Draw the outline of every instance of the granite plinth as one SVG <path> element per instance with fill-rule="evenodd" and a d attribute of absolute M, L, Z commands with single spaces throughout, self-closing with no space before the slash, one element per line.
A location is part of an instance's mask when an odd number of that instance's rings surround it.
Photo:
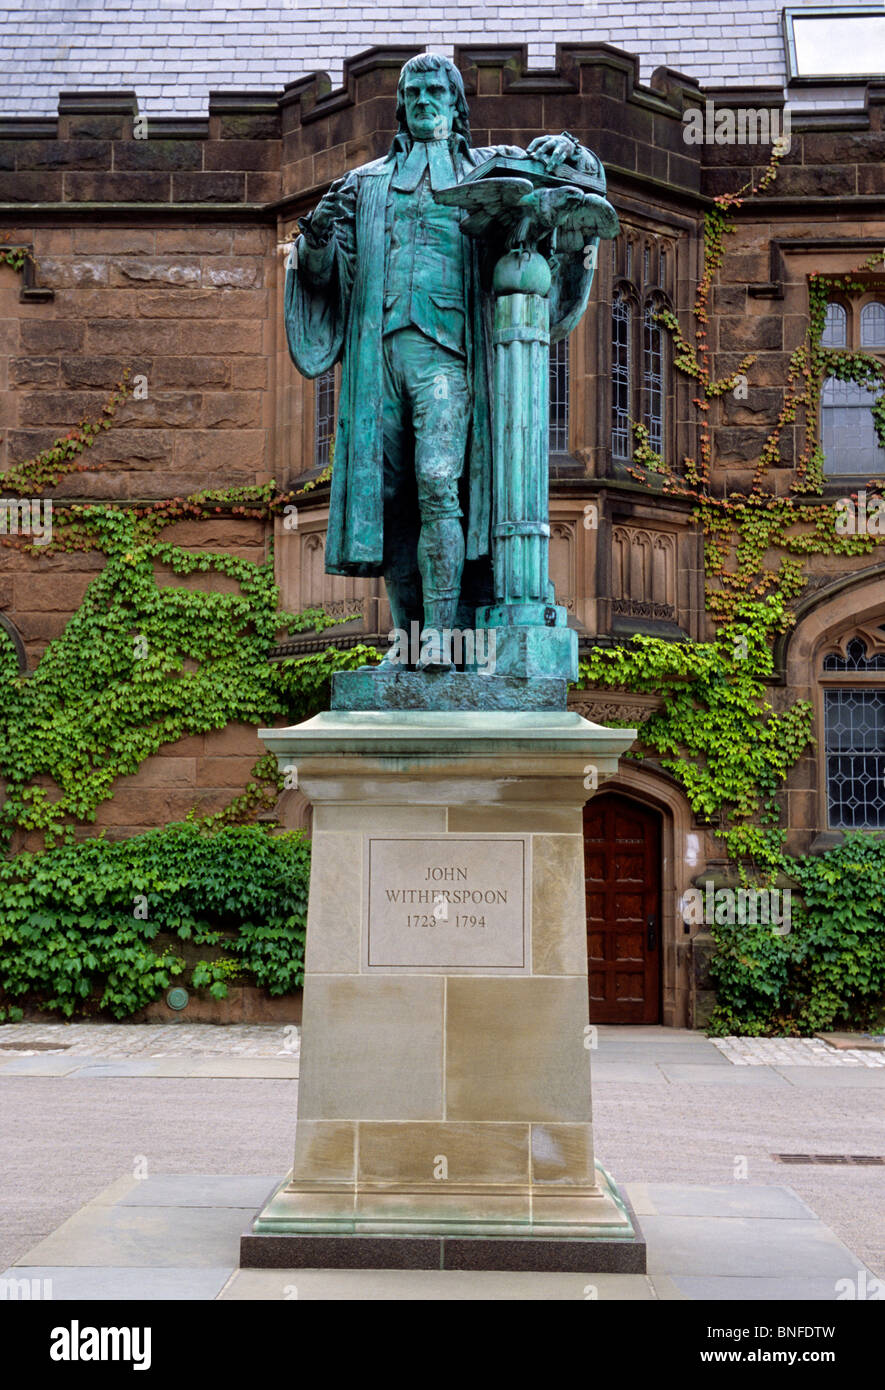
<path fill-rule="evenodd" d="M 465 1195 L 409 1191 L 410 1215 L 391 1219 L 390 1212 L 380 1219 L 373 1213 L 373 1191 L 353 1192 L 350 1217 L 323 1218 L 316 1203 L 318 1192 L 308 1194 L 291 1177 L 280 1187 L 240 1244 L 241 1268 L 331 1268 L 499 1270 L 549 1272 L 645 1273 L 647 1256 L 645 1239 L 629 1203 L 602 1167 L 596 1166 L 596 1187 L 580 1196 L 560 1190 L 555 1199 L 561 1208 L 553 1219 L 496 1221 L 494 1217 L 466 1220 L 463 1210 L 456 1215 L 449 1204 L 464 1205 Z M 566 1220 L 565 1203 L 572 1207 L 573 1222 Z"/>

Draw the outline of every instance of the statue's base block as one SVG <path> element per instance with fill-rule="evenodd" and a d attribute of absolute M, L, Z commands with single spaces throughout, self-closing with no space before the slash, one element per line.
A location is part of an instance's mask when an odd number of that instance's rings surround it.
<path fill-rule="evenodd" d="M 494 605 L 478 609 L 476 615 L 477 628 L 494 633 L 495 671 L 501 677 L 520 676 L 533 683 L 557 678 L 572 682 L 578 679 L 578 632 L 568 626 L 568 612 L 563 606 L 534 603 L 511 604 Z"/>
<path fill-rule="evenodd" d="M 591 789 L 611 775 L 635 732 L 600 728 L 568 712 L 356 710 L 324 713 L 298 727 L 261 734 L 314 805 L 298 1114 L 293 1173 L 244 1238 L 243 1263 L 297 1266 L 643 1270 L 645 1250 L 626 1206 L 594 1161 L 591 1118 L 587 951 L 582 808 Z"/>
<path fill-rule="evenodd" d="M 428 711 L 562 711 L 566 709 L 568 684 L 566 678 L 527 679 L 519 677 L 475 672 L 411 671 L 404 667 L 383 666 L 333 673 L 331 709 L 365 711 L 403 710 Z"/>
<path fill-rule="evenodd" d="M 596 1185 L 589 1190 L 530 1195 L 530 1190 L 499 1195 L 501 1205 L 509 1204 L 511 1219 L 494 1219 L 489 1210 L 496 1200 L 485 1192 L 426 1190 L 409 1192 L 410 1215 L 405 1215 L 402 1193 L 392 1199 L 402 1210 L 399 1220 L 383 1191 L 350 1191 L 345 1198 L 352 1210 L 349 1217 L 324 1218 L 316 1213 L 322 1194 L 287 1181 L 274 1195 L 241 1243 L 242 1268 L 341 1268 L 485 1270 L 543 1272 L 638 1273 L 646 1272 L 646 1244 L 632 1213 L 605 1170 L 596 1167 Z M 513 1220 L 514 1200 L 528 1210 L 540 1205 L 536 1220 Z M 485 1219 L 468 1216 L 471 1206 L 485 1209 Z"/>

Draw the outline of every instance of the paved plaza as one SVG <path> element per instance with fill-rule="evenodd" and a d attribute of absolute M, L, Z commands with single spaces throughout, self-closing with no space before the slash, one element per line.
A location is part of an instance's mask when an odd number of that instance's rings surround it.
<path fill-rule="evenodd" d="M 877 1296 L 885 1271 L 885 1170 L 884 1157 L 885 1070 L 876 1051 L 831 1048 L 820 1040 L 709 1040 L 699 1034 L 662 1028 L 599 1028 L 593 1056 L 594 1123 L 598 1158 L 623 1186 L 649 1244 L 648 1275 L 552 1274 L 238 1270 L 238 1239 L 291 1164 L 297 1091 L 298 1031 L 292 1026 L 21 1024 L 0 1026 L 0 1211 L 0 1267 L 8 1278 L 35 1280 L 55 1298 L 322 1299 L 649 1299 L 828 1300 Z"/>

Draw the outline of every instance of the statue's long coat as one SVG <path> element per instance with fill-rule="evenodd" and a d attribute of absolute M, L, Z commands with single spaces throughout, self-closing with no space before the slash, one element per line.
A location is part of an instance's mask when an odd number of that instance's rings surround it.
<path fill-rule="evenodd" d="M 322 287 L 312 284 L 303 268 L 288 266 L 285 289 L 285 319 L 290 355 L 303 376 L 315 378 L 343 359 L 324 567 L 328 573 L 370 576 L 382 573 L 383 552 L 382 321 L 387 242 L 386 215 L 389 184 L 411 141 L 402 134 L 396 138 L 389 156 L 356 169 L 332 185 L 324 201 L 332 200 L 335 212 L 335 249 L 331 281 Z M 480 252 L 474 238 L 469 238 L 464 290 L 467 318 L 468 374 L 472 384 L 472 415 L 467 464 L 467 560 L 488 555 L 491 505 L 490 350 L 490 295 L 481 291 Z M 551 332 L 554 340 L 566 336 L 584 312 L 594 271 L 584 254 L 574 253 L 550 256 L 554 279 L 551 295 Z M 453 158 L 460 177 L 497 154 L 524 158 L 524 150 L 510 146 L 471 148 L 462 137 L 456 137 Z M 581 149 L 578 160 L 585 156 L 598 169 L 596 157 Z"/>

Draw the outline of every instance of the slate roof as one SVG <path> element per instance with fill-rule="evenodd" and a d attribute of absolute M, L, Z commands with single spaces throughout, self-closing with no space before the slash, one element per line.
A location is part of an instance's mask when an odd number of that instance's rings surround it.
<path fill-rule="evenodd" d="M 376 7 L 307 0 L 236 0 L 76 0 L 29 0 L 31 13 L 22 9 L 22 0 L 0 0 L 0 112 L 8 116 L 55 115 L 59 90 L 130 89 L 137 93 L 140 111 L 158 116 L 206 114 L 209 90 L 279 89 L 309 71 L 326 71 L 337 86 L 343 59 L 376 44 L 412 44 L 451 54 L 452 43 L 527 43 L 531 66 L 552 67 L 556 41 L 605 41 L 640 56 L 643 83 L 657 66 L 666 65 L 697 79 L 703 85 L 782 85 L 786 79 L 780 6 L 768 0 L 544 0 L 518 5 L 446 0 L 424 5 L 391 0 Z M 799 97 L 798 104 L 838 107 L 863 100 L 848 88 Z M 791 5 L 820 4 L 823 0 L 790 0 Z"/>

